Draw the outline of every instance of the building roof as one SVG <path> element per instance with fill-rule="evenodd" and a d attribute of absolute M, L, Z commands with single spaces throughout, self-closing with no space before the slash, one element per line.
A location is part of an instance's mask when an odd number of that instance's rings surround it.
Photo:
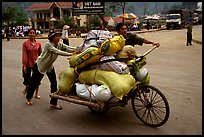
<path fill-rule="evenodd" d="M 31 6 L 26 9 L 26 11 L 32 11 L 45 10 L 49 10 L 51 6 L 55 4 L 56 5 L 63 9 L 72 8 L 72 2 L 48 2 L 44 3 L 32 4 Z"/>
<path fill-rule="evenodd" d="M 117 23 L 123 22 L 122 21 L 123 19 L 118 17 L 114 17 L 113 20 Z"/>
<path fill-rule="evenodd" d="M 104 20 L 108 22 L 112 17 L 110 17 L 106 16 L 105 18 L 104 16 Z"/>

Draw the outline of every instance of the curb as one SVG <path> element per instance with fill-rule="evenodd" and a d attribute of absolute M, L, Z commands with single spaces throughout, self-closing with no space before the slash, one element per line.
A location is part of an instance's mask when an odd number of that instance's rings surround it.
<path fill-rule="evenodd" d="M 161 29 L 156 29 L 141 31 L 137 31 L 135 32 L 139 34 L 140 33 L 154 32 L 157 31 L 166 30 L 166 28 L 159 28 Z M 193 39 L 192 40 L 193 42 L 199 44 L 203 45 L 202 44 L 202 41 L 197 40 Z M 14 38 L 9 38 L 12 39 L 28 39 L 28 37 L 16 37 Z M 47 37 L 36 37 L 36 39 L 47 39 Z M 84 38 L 85 35 L 84 35 L 82 36 L 80 37 L 83 38 Z M 79 38 L 77 37 L 70 37 L 73 38 Z"/>

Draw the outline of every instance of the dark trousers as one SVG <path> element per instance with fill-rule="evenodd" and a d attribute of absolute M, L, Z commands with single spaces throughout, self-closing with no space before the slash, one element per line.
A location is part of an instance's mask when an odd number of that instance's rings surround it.
<path fill-rule="evenodd" d="M 10 37 L 9 33 L 6 33 L 7 42 L 8 41 L 10 41 Z"/>
<path fill-rule="evenodd" d="M 192 33 L 188 32 L 187 33 L 187 45 L 190 44 L 192 44 Z"/>
<path fill-rule="evenodd" d="M 43 74 L 38 71 L 37 65 L 36 63 L 33 69 L 33 74 L 32 74 L 30 82 L 28 86 L 26 98 L 29 100 L 33 98 L 33 95 L 37 87 L 39 86 L 41 81 L 44 76 L 44 74 Z M 47 72 L 46 75 L 47 75 L 49 80 L 51 84 L 50 85 L 51 93 L 53 93 L 57 91 L 57 82 L 56 75 L 54 67 L 51 71 L 52 72 Z M 58 99 L 54 98 L 52 98 L 51 97 L 50 104 L 54 105 L 58 105 L 57 104 Z"/>
<path fill-rule="evenodd" d="M 25 86 L 29 86 L 28 85 L 30 81 L 31 75 L 31 71 L 33 71 L 33 68 L 29 67 L 26 67 L 26 72 L 25 74 L 24 70 L 22 66 L 22 75 L 24 79 L 23 83 Z"/>
<path fill-rule="evenodd" d="M 63 39 L 63 43 L 69 46 L 69 39 Z"/>

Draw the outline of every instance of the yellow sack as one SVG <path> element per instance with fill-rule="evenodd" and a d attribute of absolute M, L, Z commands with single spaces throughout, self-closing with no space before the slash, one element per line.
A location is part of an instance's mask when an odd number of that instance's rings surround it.
<path fill-rule="evenodd" d="M 122 100 L 122 97 L 128 93 L 134 86 L 135 88 L 136 82 L 133 76 L 128 74 L 119 74 L 111 71 L 107 71 L 94 69 L 95 70 L 89 70 L 81 72 L 79 76 L 79 80 L 81 83 L 85 83 L 84 82 L 89 85 L 97 84 L 98 85 L 103 85 L 108 86 L 114 96 Z"/>
<path fill-rule="evenodd" d="M 133 46 L 129 45 L 125 45 L 127 46 L 123 47 L 123 49 L 116 54 L 115 58 L 117 59 L 124 58 L 129 59 L 133 59 L 136 55 L 136 50 Z"/>
<path fill-rule="evenodd" d="M 104 55 L 113 55 L 117 52 L 121 50 L 122 50 L 125 45 L 125 38 L 121 35 L 119 36 L 115 36 L 112 38 L 104 41 L 101 46 L 100 49 L 101 47 L 101 53 Z"/>
<path fill-rule="evenodd" d="M 59 92 L 65 95 L 66 94 L 70 92 L 72 87 L 76 80 L 78 76 L 76 73 L 75 74 L 74 68 L 67 68 L 67 69 L 60 73 L 59 76 L 59 83 L 58 88 L 59 86 Z"/>
<path fill-rule="evenodd" d="M 83 68 L 84 67 L 90 65 L 88 64 L 96 63 L 101 57 L 102 56 L 99 48 L 94 47 L 90 47 L 88 48 L 81 53 L 76 55 L 71 56 L 69 59 L 69 63 L 71 67 Z"/>

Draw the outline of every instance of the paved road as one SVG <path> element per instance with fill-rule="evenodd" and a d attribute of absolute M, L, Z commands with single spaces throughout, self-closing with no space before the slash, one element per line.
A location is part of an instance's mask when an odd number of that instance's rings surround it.
<path fill-rule="evenodd" d="M 27 106 L 25 103 L 25 97 L 22 93 L 23 88 L 21 73 L 21 45 L 24 40 L 22 39 L 11 39 L 11 41 L 2 40 L 2 45 L 2 128 L 2 134 L 5 135 L 178 135 L 202 135 L 202 45 L 194 42 L 192 46 L 185 46 L 186 40 L 186 30 L 182 30 L 167 30 L 148 33 L 141 33 L 140 36 L 157 41 L 161 42 L 161 47 L 155 50 L 147 56 L 148 64 L 146 65 L 151 77 L 151 84 L 154 85 L 163 91 L 169 102 L 171 111 L 169 119 L 165 125 L 159 128 L 153 128 L 146 126 L 139 121 L 132 111 L 130 103 L 124 108 L 119 107 L 110 109 L 104 116 L 93 115 L 87 107 L 74 104 L 63 101 L 58 102 L 64 107 L 61 111 L 49 109 L 49 82 L 46 76 L 44 77 L 39 91 L 42 98 L 39 100 L 33 98 L 33 106 Z M 65 57 L 59 57 L 55 63 L 55 67 L 58 74 L 69 66 L 68 62 Z M 202 36 L 202 25 L 199 26 L 195 26 L 193 30 L 193 37 L 201 40 Z M 144 45 L 142 47 L 136 46 L 137 53 L 143 53 L 149 49 L 150 45 Z M 83 40 L 82 38 L 71 38 L 70 43 L 75 46 L 81 44 Z M 45 39 L 38 39 L 44 45 L 47 40 Z"/>

